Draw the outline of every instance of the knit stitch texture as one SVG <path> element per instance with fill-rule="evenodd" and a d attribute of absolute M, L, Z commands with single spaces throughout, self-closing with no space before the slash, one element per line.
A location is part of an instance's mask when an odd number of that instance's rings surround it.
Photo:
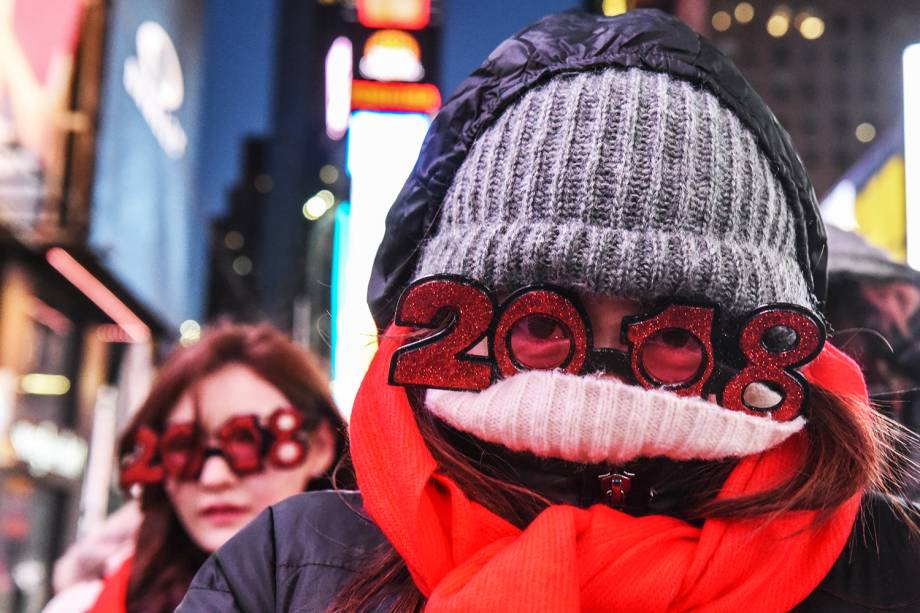
<path fill-rule="evenodd" d="M 559 76 L 529 91 L 513 104 L 476 140 L 446 194 L 436 231 L 423 247 L 416 277 L 439 273 L 465 274 L 499 290 L 511 290 L 535 282 L 552 283 L 578 290 L 645 300 L 670 296 L 707 300 L 737 314 L 770 302 L 789 302 L 812 308 L 806 283 L 795 257 L 793 220 L 782 187 L 751 134 L 711 93 L 666 74 L 611 68 L 598 72 Z"/>
<path fill-rule="evenodd" d="M 426 407 L 454 427 L 487 441 L 499 443 L 513 450 L 582 463 L 610 462 L 618 464 L 642 457 L 664 456 L 678 460 L 742 457 L 772 448 L 803 428 L 806 420 L 800 416 L 790 422 L 779 422 L 726 409 L 696 397 L 680 397 L 667 391 L 647 390 L 611 379 L 575 376 L 556 371 L 525 371 L 479 392 L 461 392 L 431 389 L 427 391 Z"/>

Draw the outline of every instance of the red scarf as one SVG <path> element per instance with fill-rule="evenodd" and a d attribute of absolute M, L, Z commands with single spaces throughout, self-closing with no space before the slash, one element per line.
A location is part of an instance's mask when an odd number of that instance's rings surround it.
<path fill-rule="evenodd" d="M 127 591 L 132 569 L 133 557 L 127 559 L 116 572 L 105 578 L 103 588 L 94 605 L 87 613 L 124 613 L 126 609 Z"/>
<path fill-rule="evenodd" d="M 522 531 L 470 499 L 448 478 L 439 472 L 416 426 L 405 390 L 386 384 L 391 355 L 399 345 L 398 334 L 386 335 L 357 396 L 351 422 L 352 456 L 367 511 L 405 561 L 418 588 L 428 598 L 427 611 L 504 611 L 553 612 L 596 611 L 690 611 L 759 613 L 789 610 L 813 591 L 838 558 L 850 534 L 859 505 L 859 494 L 847 501 L 819 529 L 812 528 L 813 511 L 791 512 L 770 522 L 746 520 L 707 520 L 701 528 L 667 516 L 633 517 L 600 504 L 585 510 L 563 504 L 548 507 Z M 799 463 L 806 438 L 802 432 L 772 450 L 742 460 L 728 478 L 719 497 L 753 493 L 778 482 Z M 867 400 L 865 384 L 857 365 L 830 344 L 808 370 L 809 379 L 831 390 Z"/>

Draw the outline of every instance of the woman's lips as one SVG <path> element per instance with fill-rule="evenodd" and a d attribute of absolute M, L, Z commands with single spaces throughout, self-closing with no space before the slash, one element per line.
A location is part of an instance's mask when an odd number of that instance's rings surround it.
<path fill-rule="evenodd" d="M 215 504 L 204 507 L 199 511 L 199 515 L 212 525 L 219 526 L 229 525 L 237 523 L 248 511 L 248 507 L 230 504 Z"/>

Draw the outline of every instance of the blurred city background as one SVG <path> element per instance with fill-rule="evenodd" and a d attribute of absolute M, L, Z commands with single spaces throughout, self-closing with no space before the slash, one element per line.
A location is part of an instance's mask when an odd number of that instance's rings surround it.
<path fill-rule="evenodd" d="M 431 119 L 441 103 L 502 39 L 545 14 L 573 8 L 610 14 L 651 6 L 677 14 L 729 54 L 787 127 L 809 170 L 828 221 L 867 240 L 852 260 L 888 259 L 913 291 L 920 286 L 910 267 L 920 268 L 920 59 L 920 7 L 916 0 L 855 1 L 617 0 L 258 0 L 0 0 L 0 611 L 39 611 L 50 596 L 52 563 L 76 537 L 94 528 L 122 501 L 112 482 L 116 433 L 147 390 L 159 357 L 177 344 L 195 343 L 203 327 L 218 320 L 270 321 L 324 358 L 345 415 L 371 353 L 375 330 L 365 305 L 366 282 L 387 209 L 412 165 Z M 870 294 L 895 321 L 900 341 L 888 340 L 885 371 L 897 370 L 902 390 L 917 386 L 913 371 L 914 311 L 890 296 Z M 881 408 L 910 423 L 912 394 L 893 394 L 891 378 L 875 385 Z M 843 282 L 873 284 L 873 272 L 844 268 Z"/>

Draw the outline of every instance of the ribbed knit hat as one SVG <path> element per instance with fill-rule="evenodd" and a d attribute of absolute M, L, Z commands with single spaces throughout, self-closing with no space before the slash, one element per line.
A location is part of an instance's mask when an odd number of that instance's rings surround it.
<path fill-rule="evenodd" d="M 559 75 L 525 93 L 479 136 L 456 173 L 444 199 L 436 232 L 424 243 L 415 277 L 446 272 L 470 276 L 501 292 L 536 282 L 552 283 L 582 291 L 646 300 L 668 295 L 707 300 L 737 314 L 766 303 L 787 302 L 814 308 L 805 279 L 796 258 L 794 221 L 781 184 L 748 128 L 709 91 L 664 73 L 613 67 L 598 71 Z"/>

